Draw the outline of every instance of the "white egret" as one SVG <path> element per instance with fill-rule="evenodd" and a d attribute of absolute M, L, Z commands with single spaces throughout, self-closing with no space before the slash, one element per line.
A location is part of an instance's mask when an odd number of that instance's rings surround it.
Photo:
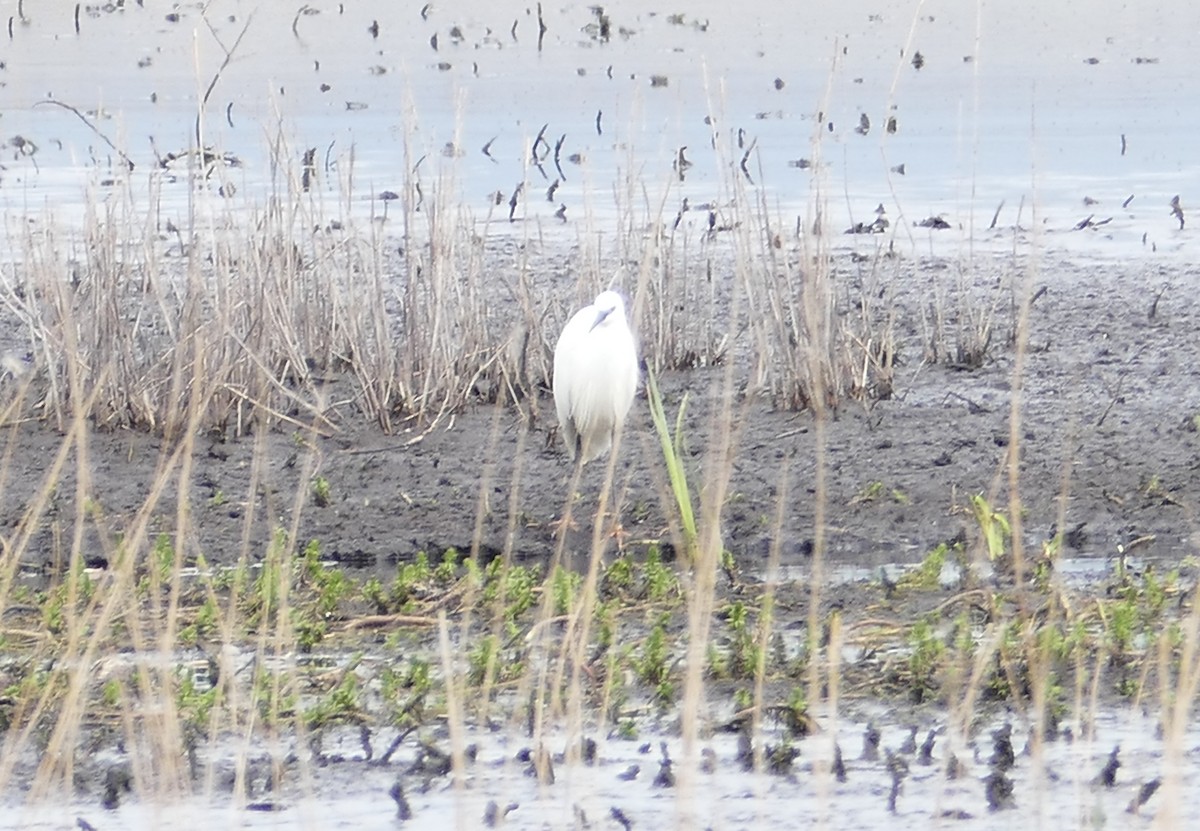
<path fill-rule="evenodd" d="M 579 458 L 581 464 L 591 461 L 609 450 L 632 405 L 638 380 L 638 363 L 635 341 L 626 318 L 624 303 L 620 295 L 610 290 L 599 294 L 591 305 L 576 312 L 565 326 L 555 346 L 552 384 L 558 420 L 571 459 Z"/>

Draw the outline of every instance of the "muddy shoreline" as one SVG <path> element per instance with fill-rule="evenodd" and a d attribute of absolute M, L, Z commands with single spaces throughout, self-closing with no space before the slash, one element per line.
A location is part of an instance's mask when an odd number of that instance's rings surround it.
<path fill-rule="evenodd" d="M 827 560 L 871 569 L 887 563 L 915 563 L 942 541 L 973 538 L 970 496 L 982 493 L 993 506 L 1009 509 L 1007 454 L 1012 431 L 1014 363 L 1023 361 L 1016 437 L 1020 444 L 1019 487 L 1026 547 L 1033 552 L 1062 528 L 1068 557 L 1114 557 L 1135 544 L 1138 556 L 1170 566 L 1196 552 L 1197 376 L 1197 346 L 1189 335 L 1200 323 L 1200 306 L 1190 290 L 1194 268 L 1163 269 L 1151 286 L 1140 271 L 1104 263 L 1054 262 L 1040 268 L 1031 288 L 1040 292 L 1029 313 L 1029 349 L 1019 357 L 1011 341 L 1015 301 L 1025 282 L 1017 266 L 980 274 L 974 285 L 958 283 L 949 260 L 875 265 L 872 280 L 889 296 L 895 331 L 896 367 L 891 398 L 845 402 L 825 423 Z M 435 559 L 448 549 L 479 552 L 485 562 L 508 551 L 517 562 L 548 560 L 555 548 L 554 524 L 565 508 L 571 469 L 554 434 L 552 402 L 544 391 L 519 409 L 482 404 L 444 418 L 432 431 L 409 430 L 386 436 L 357 415 L 349 383 L 331 375 L 322 392 L 334 430 L 325 438 L 304 429 L 302 420 L 242 438 L 212 431 L 197 437 L 190 482 L 192 550 L 210 563 L 227 564 L 263 545 L 274 527 L 289 527 L 299 506 L 298 540 L 318 540 L 327 559 L 348 566 L 387 570 L 423 551 Z M 724 544 L 744 569 L 759 572 L 776 543 L 784 566 L 802 573 L 812 552 L 817 453 L 813 414 L 782 411 L 748 386 L 747 368 L 734 354 L 734 365 L 664 373 L 661 382 L 668 411 L 674 414 L 686 393 L 685 445 L 693 483 L 703 489 L 722 436 L 717 412 L 727 402 L 733 417 L 729 495 L 722 514 Z M 623 545 L 674 543 L 662 459 L 641 391 L 630 417 L 615 476 Z M 85 455 L 96 499 L 113 534 L 144 505 L 151 476 L 170 444 L 137 430 L 91 430 Z M 62 437 L 49 424 L 25 419 L 7 431 L 8 486 L 0 499 L 0 526 L 14 528 Z M 978 368 L 934 361 L 937 334 L 927 323 L 936 296 L 945 315 L 958 315 L 960 302 L 988 312 L 992 339 Z M 55 498 L 59 523 L 46 522 L 22 566 L 37 569 L 63 561 L 61 522 L 76 515 L 74 476 L 69 463 Z M 587 549 L 603 465 L 588 466 L 571 510 L 589 520 L 573 531 L 568 548 Z M 847 308 L 855 300 L 864 266 L 842 255 L 832 277 Z M 307 490 L 301 476 L 323 477 L 329 487 L 323 503 L 295 496 Z M 95 539 L 89 548 L 98 564 L 112 551 L 113 540 Z M 167 490 L 156 511 L 173 513 L 176 493 Z M 778 494 L 789 494 L 776 530 Z M 242 550 L 248 513 L 251 551 Z"/>

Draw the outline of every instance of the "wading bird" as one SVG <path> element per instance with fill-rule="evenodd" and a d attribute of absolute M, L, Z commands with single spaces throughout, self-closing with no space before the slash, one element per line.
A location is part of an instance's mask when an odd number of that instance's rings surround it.
<path fill-rule="evenodd" d="M 638 380 L 638 362 L 635 342 L 626 318 L 624 303 L 620 295 L 613 291 L 604 291 L 592 303 L 575 313 L 565 326 L 555 346 L 552 385 L 558 419 L 570 457 L 584 464 L 602 455 L 609 450 L 631 407 Z"/>

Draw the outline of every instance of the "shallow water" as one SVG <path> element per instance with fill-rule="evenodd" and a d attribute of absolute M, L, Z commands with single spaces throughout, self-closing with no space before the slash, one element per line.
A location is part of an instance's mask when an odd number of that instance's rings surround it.
<path fill-rule="evenodd" d="M 1077 591 L 1101 585 L 1105 579 L 1115 578 L 1119 565 L 1116 558 L 1107 558 L 1101 555 L 1079 557 L 1064 557 L 1054 560 L 1054 574 L 1063 588 Z M 914 563 L 884 562 L 876 564 L 862 563 L 861 558 L 854 561 L 840 561 L 824 565 L 822 575 L 826 584 L 835 586 L 878 581 L 882 576 L 894 582 L 914 570 Z M 812 569 L 802 564 L 790 564 L 778 567 L 773 579 L 781 583 L 807 583 L 811 577 Z M 963 569 L 957 562 L 947 561 L 939 572 L 938 583 L 942 588 L 951 588 L 960 584 L 963 578 Z M 1146 565 L 1140 560 L 1127 559 L 1124 566 L 1133 572 L 1138 572 Z M 765 581 L 771 579 L 769 575 L 760 572 L 755 578 Z M 1164 560 L 1156 565 L 1168 567 L 1175 564 Z"/>
<path fill-rule="evenodd" d="M 1015 224 L 1038 234 L 1044 246 L 1120 255 L 1176 251 L 1183 243 L 1169 200 L 1200 191 L 1200 164 L 1188 150 L 1200 116 L 1192 94 L 1188 35 L 1200 21 L 1200 11 L 1100 0 L 1084 13 L 1034 2 L 822 4 L 820 8 L 762 3 L 693 3 L 687 12 L 635 3 L 542 5 L 545 33 L 538 43 L 538 7 L 521 4 L 416 4 L 306 4 L 303 12 L 244 2 L 85 5 L 57 1 L 6 5 L 9 34 L 0 91 L 8 153 L 0 199 L 10 222 L 29 212 L 77 222 L 88 188 L 104 199 L 118 196 L 124 175 L 117 149 L 136 165 L 128 184 L 138 194 L 161 187 L 167 218 L 186 219 L 186 165 L 157 170 L 155 159 L 193 147 L 199 101 L 215 79 L 201 122 L 203 142 L 241 162 L 208 179 L 209 192 L 231 185 L 253 202 L 269 192 L 271 140 L 283 135 L 279 159 L 295 161 L 312 147 L 331 191 L 354 157 L 356 212 L 383 214 L 373 195 L 402 188 L 402 169 L 417 166 L 427 198 L 438 177 L 473 215 L 507 220 L 512 191 L 523 184 L 516 215 L 552 228 L 606 232 L 618 212 L 614 196 L 671 222 L 683 201 L 728 206 L 731 180 L 739 179 L 789 226 L 808 211 L 813 178 L 798 160 L 815 160 L 814 136 L 820 136 L 827 215 L 834 230 L 872 220 L 883 205 L 902 246 L 963 245 L 965 239 L 1011 246 Z M 911 225 L 932 215 L 946 218 L 953 228 L 934 232 Z M 530 150 L 545 125 L 541 170 L 529 164 Z M 692 165 L 681 179 L 676 170 L 680 147 Z M 706 225 L 708 212 L 697 209 L 684 220 Z M 1091 214 L 1100 227 L 1071 230 Z M 996 234 L 986 231 L 1000 203 Z"/>
<path fill-rule="evenodd" d="M 1136 714 L 1108 711 L 1095 716 L 1093 738 L 1048 741 L 1038 762 L 1027 747 L 1028 727 L 1013 725 L 1014 767 L 1008 773 L 1014 788 L 1015 806 L 994 812 L 988 808 L 983 779 L 989 774 L 994 723 L 973 743 L 952 748 L 964 768 L 957 780 L 944 776 L 951 740 L 943 723 L 897 723 L 895 714 L 876 714 L 882 736 L 878 760 L 863 759 L 865 720 L 842 718 L 836 733 L 846 765 L 846 782 L 837 782 L 829 771 L 834 738 L 827 732 L 797 743 L 800 754 L 790 775 L 744 772 L 737 760 L 737 738 L 731 734 L 717 734 L 701 744 L 715 753 L 715 770 L 684 782 L 680 741 L 667 734 L 645 735 L 635 740 L 601 739 L 595 766 L 555 761 L 555 783 L 541 786 L 513 756 L 529 742 L 476 732 L 466 738 L 479 744 L 479 754 L 460 788 L 446 777 L 434 778 L 425 789 L 418 776 L 401 776 L 413 816 L 409 823 L 397 823 L 395 804 L 387 792 L 411 758 L 403 749 L 387 767 L 370 766 L 363 759 L 357 729 L 331 734 L 324 744 L 325 753 L 343 753 L 345 758 L 320 769 L 294 773 L 289 784 L 274 793 L 251 793 L 249 799 L 259 810 L 235 806 L 229 794 L 190 797 L 178 803 L 145 802 L 128 796 L 116 811 L 101 810 L 95 798 L 51 806 L 16 809 L 0 821 L 0 827 L 56 828 L 82 817 L 96 827 L 156 828 L 182 815 L 233 828 L 311 828 L 480 827 L 489 802 L 512 807 L 503 828 L 619 828 L 611 812 L 617 808 L 638 828 L 736 828 L 758 825 L 774 828 L 1010 828 L 1028 824 L 1074 827 L 1146 827 L 1163 813 L 1168 798 L 1179 811 L 1176 827 L 1188 827 L 1200 817 L 1194 802 L 1181 798 L 1200 785 L 1193 757 L 1200 735 L 1193 727 L 1182 739 L 1183 759 L 1178 792 L 1166 784 L 1132 817 L 1125 810 L 1143 783 L 1167 773 L 1155 723 Z M 914 754 L 901 754 L 908 765 L 893 813 L 887 807 L 892 784 L 885 751 L 898 751 L 915 726 L 918 746 L 934 730 L 933 764 L 922 764 Z M 665 742 L 679 780 L 672 789 L 654 785 L 661 757 L 660 742 Z M 1095 781 L 1115 747 L 1120 747 L 1114 787 L 1106 788 Z M 548 739 L 547 746 L 560 751 L 567 741 L 561 734 Z M 303 780 L 315 773 L 323 784 L 315 790 Z"/>

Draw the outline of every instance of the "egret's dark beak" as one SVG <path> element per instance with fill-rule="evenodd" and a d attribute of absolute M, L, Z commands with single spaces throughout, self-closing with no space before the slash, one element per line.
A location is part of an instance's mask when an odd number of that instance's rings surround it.
<path fill-rule="evenodd" d="M 611 307 L 609 308 L 600 310 L 591 328 L 593 330 L 604 322 L 607 317 L 615 310 Z"/>

